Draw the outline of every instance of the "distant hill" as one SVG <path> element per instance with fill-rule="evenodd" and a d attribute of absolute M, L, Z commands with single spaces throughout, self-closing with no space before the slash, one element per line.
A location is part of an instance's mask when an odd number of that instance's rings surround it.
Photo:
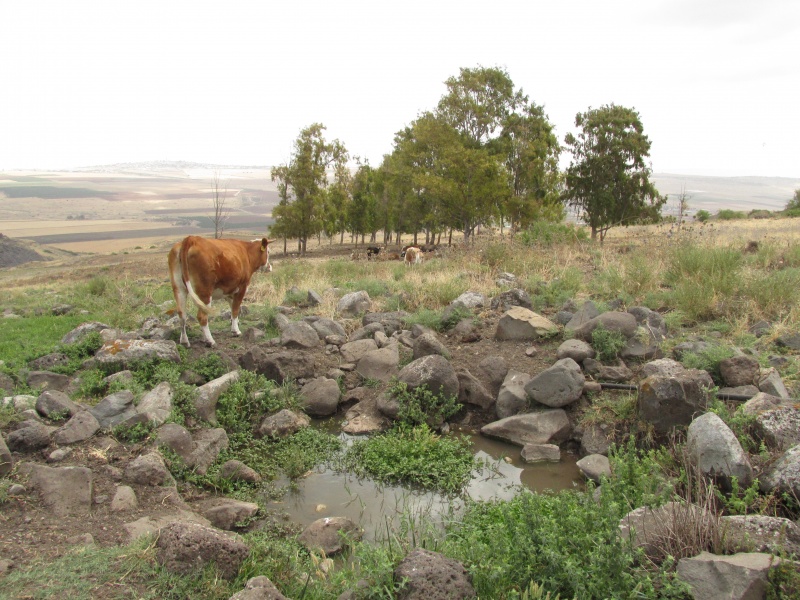
<path fill-rule="evenodd" d="M 729 209 L 749 212 L 755 209 L 763 209 L 772 211 L 783 210 L 793 195 L 795 190 L 800 188 L 800 178 L 772 177 L 724 177 L 655 173 L 652 178 L 660 193 L 669 195 L 668 205 L 664 213 L 672 213 L 679 194 L 684 189 L 689 199 L 690 215 L 701 209 L 714 213 L 721 209 Z"/>
<path fill-rule="evenodd" d="M 268 169 L 268 166 L 240 165 L 221 165 L 210 163 L 202 163 L 187 161 L 178 161 L 157 160 L 153 161 L 148 161 L 120 163 L 82 167 L 73 170 L 77 172 L 108 172 L 131 171 L 169 171 L 193 169 Z"/>
<path fill-rule="evenodd" d="M 48 260 L 33 249 L 31 243 L 10 238 L 0 233 L 0 268 L 12 267 L 29 262 Z"/>

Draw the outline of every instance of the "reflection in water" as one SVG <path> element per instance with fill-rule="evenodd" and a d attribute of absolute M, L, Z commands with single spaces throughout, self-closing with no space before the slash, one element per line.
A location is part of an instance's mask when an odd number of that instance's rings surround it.
<path fill-rule="evenodd" d="M 401 487 L 380 485 L 368 479 L 359 480 L 352 475 L 324 469 L 310 474 L 297 482 L 296 488 L 288 492 L 281 501 L 268 503 L 267 507 L 286 513 L 291 520 L 303 527 L 320 518 L 327 517 L 347 517 L 363 527 L 365 540 L 374 540 L 385 536 L 387 529 L 395 530 L 404 518 L 425 518 L 437 524 L 448 518 L 456 518 L 464 502 L 457 498 L 449 498 L 436 493 L 411 490 Z M 476 456 L 490 465 L 474 473 L 466 494 L 474 500 L 511 499 L 522 486 L 536 492 L 548 490 L 558 491 L 582 486 L 582 478 L 575 464 L 577 456 L 563 452 L 560 463 L 525 464 L 520 458 L 520 448 L 503 442 L 488 439 L 476 434 L 467 436 L 473 444 Z M 345 442 L 350 440 L 343 435 Z"/>

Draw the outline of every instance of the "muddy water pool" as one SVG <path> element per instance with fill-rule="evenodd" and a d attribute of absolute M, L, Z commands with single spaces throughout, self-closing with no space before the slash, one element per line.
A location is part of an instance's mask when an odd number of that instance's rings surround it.
<path fill-rule="evenodd" d="M 349 473 L 341 473 L 325 468 L 321 468 L 299 479 L 281 501 L 268 503 L 267 507 L 281 514 L 303 527 L 320 518 L 327 517 L 346 517 L 361 525 L 366 540 L 380 539 L 385 536 L 387 529 L 396 529 L 402 520 L 426 518 L 437 524 L 446 519 L 456 518 L 463 505 L 463 499 L 446 497 L 436 493 L 380 484 L 368 479 L 359 479 Z M 579 456 L 562 451 L 560 463 L 525 464 L 520 457 L 520 448 L 503 442 L 486 438 L 478 434 L 463 434 L 470 439 L 476 457 L 488 462 L 490 466 L 474 472 L 465 495 L 474 500 L 511 499 L 522 488 L 537 492 L 583 488 L 583 479 L 575 463 Z M 347 444 L 353 440 L 349 435 L 341 434 L 341 439 Z"/>

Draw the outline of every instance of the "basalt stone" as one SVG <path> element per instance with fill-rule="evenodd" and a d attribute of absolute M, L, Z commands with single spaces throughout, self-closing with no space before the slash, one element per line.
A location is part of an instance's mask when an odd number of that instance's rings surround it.
<path fill-rule="evenodd" d="M 529 444 L 559 444 L 569 439 L 572 429 L 568 417 L 563 409 L 552 409 L 532 413 L 528 413 L 511 416 L 488 424 L 481 428 L 481 433 L 485 436 L 506 441 L 515 445 L 522 446 Z"/>
<path fill-rule="evenodd" d="M 270 437 L 281 438 L 289 436 L 310 425 L 310 420 L 308 416 L 304 414 L 295 412 L 288 409 L 283 409 L 275 414 L 267 417 L 263 420 L 258 430 L 259 435 Z"/>
<path fill-rule="evenodd" d="M 242 564 L 249 554 L 249 548 L 237 537 L 233 537 L 213 528 L 186 522 L 175 522 L 161 530 L 156 543 L 157 550 L 156 557 L 159 563 L 169 571 L 185 575 L 200 572 L 211 563 L 215 564 L 221 575 L 227 579 L 235 578 Z"/>
<path fill-rule="evenodd" d="M 579 365 L 569 357 L 558 361 L 551 367 L 533 377 L 524 387 L 529 399 L 553 408 L 560 408 L 576 401 L 582 394 L 585 378 Z"/>
<path fill-rule="evenodd" d="M 64 392 L 53 390 L 46 390 L 36 399 L 36 410 L 38 414 L 51 419 L 69 417 L 73 416 L 83 409 L 70 399 Z"/>
<path fill-rule="evenodd" d="M 478 597 L 462 564 L 441 554 L 424 549 L 418 548 L 409 553 L 400 563 L 395 570 L 394 574 L 396 581 L 404 581 L 405 585 L 397 598 L 404 600 L 464 600 Z"/>
<path fill-rule="evenodd" d="M 298 541 L 311 551 L 322 551 L 327 557 L 340 552 L 345 548 L 347 542 L 361 540 L 362 532 L 358 525 L 349 519 L 342 517 L 327 517 L 313 522 L 298 536 Z"/>
<path fill-rule="evenodd" d="M 305 351 L 280 351 L 267 354 L 260 347 L 256 346 L 247 351 L 240 359 L 241 366 L 245 369 L 263 375 L 268 379 L 274 380 L 277 384 L 281 384 L 288 380 L 308 379 L 314 376 L 316 364 L 313 354 Z"/>
<path fill-rule="evenodd" d="M 715 386 L 709 374 L 703 370 L 689 369 L 671 376 L 655 375 L 648 377 L 640 383 L 638 395 L 639 417 L 645 421 L 651 423 L 658 434 L 667 434 L 676 426 L 689 425 L 695 416 L 706 411 L 709 400 L 709 391 Z"/>
<path fill-rule="evenodd" d="M 55 391 L 56 390 L 61 391 L 65 390 L 69 386 L 70 380 L 68 376 L 47 371 L 31 371 L 26 378 L 26 382 L 29 387 L 35 389 L 39 389 Z"/>

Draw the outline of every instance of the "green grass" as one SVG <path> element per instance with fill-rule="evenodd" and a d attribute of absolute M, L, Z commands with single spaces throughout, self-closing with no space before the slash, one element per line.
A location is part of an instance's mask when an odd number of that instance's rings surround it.
<path fill-rule="evenodd" d="M 345 468 L 361 476 L 370 476 L 383 483 L 409 486 L 439 491 L 448 494 L 455 494 L 463 490 L 469 481 L 471 473 L 478 466 L 467 441 L 460 438 L 440 436 L 434 433 L 424 424 L 414 427 L 398 427 L 386 433 L 356 441 L 346 452 L 343 462 Z"/>

